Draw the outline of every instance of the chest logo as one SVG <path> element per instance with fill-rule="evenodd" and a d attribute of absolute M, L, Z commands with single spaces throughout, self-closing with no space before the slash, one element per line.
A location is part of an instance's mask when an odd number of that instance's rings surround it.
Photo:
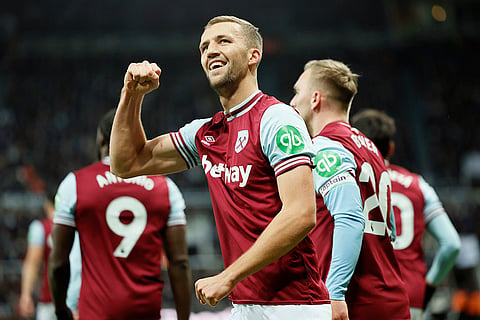
<path fill-rule="evenodd" d="M 237 139 L 235 145 L 235 152 L 238 153 L 244 149 L 248 142 L 249 137 L 249 133 L 248 130 L 242 130 L 238 132 Z"/>

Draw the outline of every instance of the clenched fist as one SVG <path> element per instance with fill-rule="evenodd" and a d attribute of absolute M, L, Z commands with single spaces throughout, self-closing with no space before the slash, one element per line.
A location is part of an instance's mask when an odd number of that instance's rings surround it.
<path fill-rule="evenodd" d="M 124 80 L 124 86 L 125 90 L 129 93 L 140 94 L 146 94 L 158 88 L 159 86 L 159 79 L 161 72 L 161 70 L 156 63 L 151 63 L 146 60 L 140 63 L 131 63 L 128 68 Z"/>

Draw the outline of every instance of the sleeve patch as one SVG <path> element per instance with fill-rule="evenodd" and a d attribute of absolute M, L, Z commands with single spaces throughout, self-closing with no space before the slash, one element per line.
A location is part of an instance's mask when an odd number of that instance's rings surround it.
<path fill-rule="evenodd" d="M 278 147 L 282 151 L 287 154 L 295 154 L 301 152 L 305 147 L 305 143 L 302 136 L 297 128 L 293 126 L 289 125 L 285 125 L 278 130 L 276 136 L 276 143 Z"/>
<path fill-rule="evenodd" d="M 317 153 L 314 159 L 314 163 L 315 169 L 319 176 L 326 178 L 331 177 L 337 174 L 341 168 L 342 160 L 341 156 L 338 152 L 327 150 L 322 150 Z"/>
<path fill-rule="evenodd" d="M 334 188 L 340 185 L 347 183 L 356 183 L 355 179 L 350 173 L 344 172 L 330 179 L 319 189 L 319 193 L 325 198 L 326 195 Z"/>

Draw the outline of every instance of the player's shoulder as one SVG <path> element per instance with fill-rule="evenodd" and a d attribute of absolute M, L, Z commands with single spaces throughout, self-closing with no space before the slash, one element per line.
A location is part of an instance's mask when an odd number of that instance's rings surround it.
<path fill-rule="evenodd" d="M 171 179 L 163 175 L 150 175 L 146 176 L 146 177 L 153 180 L 154 182 L 159 183 L 166 183 L 170 181 L 168 180 L 172 180 Z"/>
<path fill-rule="evenodd" d="M 402 166 L 394 164 L 389 164 L 387 167 L 389 172 L 394 172 L 407 176 L 411 176 L 417 178 L 421 177 L 420 176 L 420 175 Z"/>
<path fill-rule="evenodd" d="M 94 171 L 99 171 L 110 170 L 110 166 L 108 162 L 102 161 L 96 161 L 96 162 L 78 169 L 72 172 L 76 175 Z"/>

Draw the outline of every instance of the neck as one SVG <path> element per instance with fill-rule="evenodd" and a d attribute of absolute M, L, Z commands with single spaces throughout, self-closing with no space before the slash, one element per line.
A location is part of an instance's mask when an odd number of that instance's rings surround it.
<path fill-rule="evenodd" d="M 241 103 L 256 91 L 258 90 L 258 85 L 256 77 L 251 76 L 244 79 L 239 83 L 237 87 L 233 88 L 221 88 L 217 90 L 221 103 L 226 113 L 229 113 L 231 109 Z"/>
<path fill-rule="evenodd" d="M 348 122 L 348 114 L 341 112 L 333 110 L 325 110 L 327 111 L 322 111 L 317 113 L 315 119 L 316 121 L 312 123 L 311 128 L 312 137 L 314 137 L 318 135 L 327 125 L 333 122 L 341 121 L 349 123 Z"/>

